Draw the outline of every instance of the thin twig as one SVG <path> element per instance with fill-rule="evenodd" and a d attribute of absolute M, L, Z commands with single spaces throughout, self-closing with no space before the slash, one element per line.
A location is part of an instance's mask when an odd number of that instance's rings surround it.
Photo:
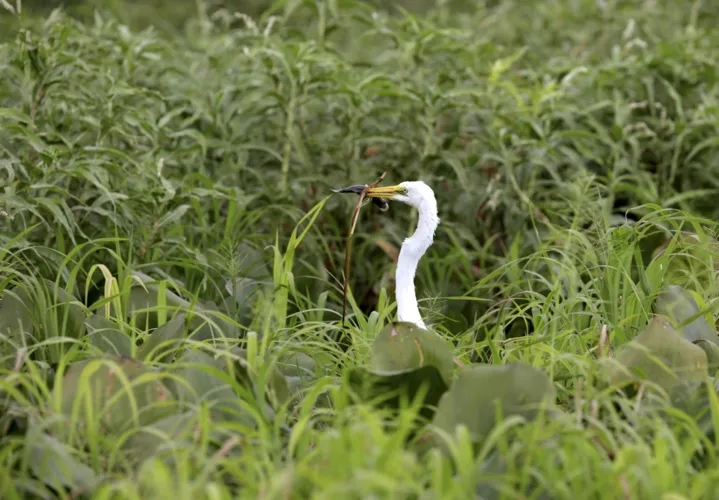
<path fill-rule="evenodd" d="M 351 255 L 351 241 L 358 218 L 359 211 L 362 203 L 366 195 L 367 190 L 375 187 L 383 180 L 387 173 L 385 171 L 378 179 L 364 188 L 360 194 L 356 205 L 353 212 L 350 229 L 346 242 L 345 263 L 345 278 L 343 288 L 343 304 L 342 325 L 344 328 L 347 308 L 347 301 L 349 282 Z"/>

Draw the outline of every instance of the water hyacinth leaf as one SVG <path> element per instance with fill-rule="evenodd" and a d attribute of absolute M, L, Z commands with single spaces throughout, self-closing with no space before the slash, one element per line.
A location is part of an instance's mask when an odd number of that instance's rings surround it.
<path fill-rule="evenodd" d="M 484 476 L 483 480 L 478 481 L 474 491 L 478 498 L 487 499 L 497 499 L 501 498 L 502 478 L 507 477 L 508 467 L 506 462 L 502 460 L 497 449 L 490 453 L 485 461 L 477 463 L 477 475 L 481 477 Z"/>
<path fill-rule="evenodd" d="M 403 322 L 395 322 L 386 326 L 375 339 L 372 346 L 372 366 L 374 370 L 387 371 L 405 370 L 427 366 L 435 366 L 439 371 L 446 385 L 451 386 L 454 372 L 454 363 L 452 353 L 447 343 L 436 333 L 422 329 L 411 323 Z"/>
<path fill-rule="evenodd" d="M 610 381 L 615 384 L 622 384 L 629 381 L 636 382 L 647 380 L 667 390 L 679 382 L 702 382 L 707 375 L 707 356 L 701 348 L 680 336 L 673 328 L 670 323 L 661 317 L 655 316 L 638 336 L 627 344 L 616 356 L 619 366 L 615 363 L 608 365 Z"/>
<path fill-rule="evenodd" d="M 286 376 L 307 377 L 311 377 L 315 376 L 317 363 L 315 359 L 302 352 L 292 352 L 282 356 L 278 362 L 278 369 Z"/>
<path fill-rule="evenodd" d="M 675 327 L 687 320 L 698 315 L 697 319 L 676 330 L 682 337 L 703 349 L 707 356 L 709 366 L 713 369 L 719 368 L 719 335 L 714 327 L 709 324 L 704 315 L 699 315 L 700 311 L 698 304 L 690 292 L 681 287 L 673 285 L 668 287 L 657 299 L 656 304 L 657 313 L 666 316 Z"/>
<path fill-rule="evenodd" d="M 182 313 L 176 316 L 166 323 L 147 335 L 142 344 L 138 349 L 137 356 L 138 360 L 147 361 L 152 360 L 158 362 L 168 362 L 177 347 L 178 341 L 185 338 L 187 331 L 185 321 L 186 315 Z"/>
<path fill-rule="evenodd" d="M 106 318 L 96 315 L 92 315 L 86 319 L 85 324 L 89 332 L 87 338 L 90 343 L 104 353 L 121 357 L 130 357 L 132 354 L 132 340 L 126 335 L 119 330 L 117 325 L 112 321 Z"/>
<path fill-rule="evenodd" d="M 317 363 L 315 359 L 301 352 L 293 352 L 287 355 L 283 355 L 277 362 L 277 369 L 283 376 L 290 394 L 298 394 L 308 383 L 316 378 Z"/>
<path fill-rule="evenodd" d="M 55 438 L 43 433 L 31 431 L 28 436 L 30 443 L 30 457 L 29 464 L 33 474 L 45 484 L 50 487 L 60 490 L 67 488 L 77 490 L 88 490 L 95 486 L 100 479 L 91 468 L 75 459 L 67 446 Z"/>
<path fill-rule="evenodd" d="M 666 258 L 665 281 L 670 282 L 684 281 L 689 276 L 694 283 L 710 287 L 714 275 L 719 268 L 719 262 L 715 257 L 719 249 L 719 242 L 705 234 L 699 234 L 692 232 L 683 231 L 667 237 L 652 253 L 652 258 L 657 261 L 662 258 Z M 678 196 L 691 194 L 687 192 Z"/>
<path fill-rule="evenodd" d="M 55 398 L 60 397 L 62 413 L 68 417 L 74 416 L 77 410 L 77 423 L 84 425 L 87 419 L 98 421 L 106 433 L 119 433 L 131 427 L 133 423 L 145 425 L 159 419 L 172 412 L 174 407 L 172 393 L 159 377 L 140 362 L 124 357 L 106 357 L 84 360 L 69 366 L 60 384 L 55 386 L 53 392 Z"/>
<path fill-rule="evenodd" d="M 80 339 L 85 336 L 86 332 L 85 321 L 86 317 L 83 307 L 77 299 L 61 288 L 55 289 L 55 284 L 49 281 L 46 281 L 49 287 L 50 300 L 52 300 L 57 308 L 57 314 L 56 319 L 58 328 L 61 330 L 57 334 Z M 68 323 L 64 323 L 66 314 Z"/>
<path fill-rule="evenodd" d="M 260 294 L 258 292 L 267 286 L 257 280 L 250 277 L 238 277 L 231 280 L 229 279 L 225 281 L 225 289 L 232 297 L 235 302 L 238 309 L 237 314 L 240 323 L 244 323 L 249 319 L 253 305 Z"/>
<path fill-rule="evenodd" d="M 195 420 L 194 412 L 187 412 L 168 416 L 135 430 L 123 445 L 123 449 L 136 461 L 141 461 L 164 451 L 170 452 L 175 449 L 192 445 L 192 439 L 183 439 L 192 429 L 192 424 Z"/>
<path fill-rule="evenodd" d="M 5 336 L 12 339 L 20 340 L 24 337 L 31 335 L 34 327 L 32 301 L 26 289 L 16 286 L 9 290 L 5 290 L 4 296 L 0 300 L 0 336 Z"/>
<path fill-rule="evenodd" d="M 187 384 L 175 382 L 175 391 L 181 400 L 201 401 L 206 400 L 221 400 L 225 398 L 234 399 L 234 393 L 229 383 L 217 377 L 212 371 L 221 372 L 223 369 L 223 360 L 215 358 L 199 350 L 192 349 L 186 351 L 176 362 L 175 374 L 182 378 Z"/>
<path fill-rule="evenodd" d="M 355 368 L 349 371 L 348 378 L 349 384 L 353 391 L 360 399 L 384 408 L 400 409 L 402 400 L 409 404 L 416 400 L 418 395 L 422 394 L 422 407 L 418 413 L 426 419 L 430 419 L 434 413 L 434 409 L 442 396 L 447 391 L 448 387 L 442 375 L 435 365 L 427 365 L 422 367 L 391 371 L 373 370 L 362 368 Z"/>
<path fill-rule="evenodd" d="M 234 253 L 235 257 L 233 263 L 236 267 L 236 277 L 225 279 L 225 289 L 239 307 L 239 317 L 244 319 L 247 315 L 262 289 L 269 289 L 272 278 L 272 275 L 260 252 L 243 242 Z"/>
<path fill-rule="evenodd" d="M 55 284 L 48 280 L 38 280 L 25 285 L 19 285 L 5 290 L 0 302 L 0 338 L 6 338 L 8 342 L 3 342 L 2 346 L 6 359 L 12 358 L 17 347 L 30 344 L 47 338 L 58 337 L 83 338 L 86 332 L 84 308 L 73 296 L 63 289 L 55 289 Z M 54 362 L 58 360 L 64 349 L 63 345 L 56 343 L 55 347 L 43 348 L 44 355 Z"/>
<path fill-rule="evenodd" d="M 226 358 L 227 362 L 226 369 L 234 374 L 236 380 L 246 387 L 252 390 L 257 394 L 259 391 L 256 383 L 247 368 L 247 352 L 244 348 L 232 348 L 230 352 L 240 359 Z M 281 404 L 289 400 L 291 395 L 287 379 L 276 366 L 269 369 L 265 376 L 265 390 L 269 399 L 275 398 Z"/>
<path fill-rule="evenodd" d="M 268 387 L 271 392 L 270 399 L 274 398 L 280 405 L 286 402 L 291 398 L 291 393 L 289 384 L 285 377 L 275 369 L 272 369 L 269 373 L 269 380 Z"/>
<path fill-rule="evenodd" d="M 128 317 L 135 317 L 135 324 L 141 328 L 155 328 L 159 326 L 158 312 L 160 308 L 166 308 L 169 316 L 173 309 L 188 310 L 193 306 L 187 301 L 172 291 L 158 285 L 145 283 L 144 286 L 137 285 L 132 287 L 130 291 L 128 305 Z"/>
<path fill-rule="evenodd" d="M 465 425 L 474 440 L 481 440 L 495 427 L 498 404 L 503 418 L 519 416 L 529 420 L 535 419 L 543 405 L 553 406 L 556 394 L 551 380 L 548 375 L 538 368 L 522 363 L 515 363 L 506 365 L 472 365 L 462 370 L 450 389 L 440 400 L 433 424 L 448 433 L 453 435 L 458 425 Z"/>
<path fill-rule="evenodd" d="M 248 277 L 237 277 L 232 280 L 228 279 L 225 283 L 225 288 L 227 292 L 233 296 L 238 306 L 243 307 L 247 307 L 248 300 L 254 291 L 258 288 L 259 284 L 256 280 Z"/>
<path fill-rule="evenodd" d="M 188 350 L 173 364 L 172 373 L 182 380 L 173 382 L 173 387 L 179 401 L 193 406 L 205 402 L 210 403 L 210 409 L 213 414 L 229 420 L 242 422 L 249 426 L 255 425 L 253 421 L 242 407 L 241 401 L 229 381 L 224 359 L 217 359 L 199 350 Z"/>
<path fill-rule="evenodd" d="M 216 304 L 208 301 L 201 306 L 196 305 L 193 312 L 189 314 L 189 338 L 195 341 L 202 341 L 210 339 L 225 338 L 230 338 L 234 339 L 238 338 L 240 332 L 238 327 L 234 324 L 219 315 L 223 313 Z"/>
<path fill-rule="evenodd" d="M 699 382 L 686 382 L 680 381 L 673 386 L 670 392 L 670 397 L 672 406 L 688 415 L 698 428 L 707 436 L 713 440 L 716 432 L 713 420 L 712 409 L 712 398 L 709 391 L 717 393 L 716 382 L 709 378 L 709 381 Z"/>

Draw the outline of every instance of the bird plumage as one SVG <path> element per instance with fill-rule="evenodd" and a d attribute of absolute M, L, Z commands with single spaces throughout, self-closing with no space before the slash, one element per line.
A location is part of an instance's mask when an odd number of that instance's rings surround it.
<path fill-rule="evenodd" d="M 418 222 L 414 233 L 403 241 L 399 256 L 395 275 L 398 321 L 412 323 L 425 330 L 426 326 L 420 314 L 417 301 L 414 281 L 418 264 L 421 259 L 433 242 L 436 229 L 440 221 L 438 215 L 437 202 L 433 191 L 424 181 L 407 181 L 394 186 L 382 187 L 377 187 L 376 182 L 372 185 L 355 185 L 333 191 L 340 193 L 356 193 L 377 201 L 389 199 L 407 204 L 418 210 Z M 386 209 L 385 205 L 380 203 L 379 208 Z"/>
<path fill-rule="evenodd" d="M 399 184 L 406 189 L 407 194 L 398 195 L 391 198 L 391 199 L 405 203 L 418 210 L 418 220 L 416 229 L 412 236 L 405 239 L 400 250 L 395 276 L 396 288 L 396 297 L 398 321 L 410 322 L 426 330 L 426 326 L 420 314 L 416 295 L 415 282 L 416 271 L 419 261 L 433 243 L 434 235 L 440 221 L 438 215 L 437 203 L 432 189 L 425 183 L 421 181 L 409 181 Z"/>

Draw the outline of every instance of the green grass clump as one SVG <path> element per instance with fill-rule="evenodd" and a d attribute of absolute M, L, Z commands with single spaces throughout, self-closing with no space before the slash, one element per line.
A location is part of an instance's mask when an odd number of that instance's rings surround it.
<path fill-rule="evenodd" d="M 718 485 L 719 399 L 715 377 L 719 365 L 718 304 L 719 128 L 716 9 L 710 2 L 549 1 L 532 4 L 507 0 L 500 2 L 438 2 L 426 11 L 381 11 L 362 1 L 277 2 L 255 18 L 212 3 L 197 2 L 180 30 L 165 29 L 160 8 L 146 29 L 101 9 L 77 20 L 63 12 L 5 14 L 0 64 L 0 498 L 664 498 L 713 498 Z M 330 195 L 333 188 L 370 181 L 386 170 L 385 185 L 421 178 L 435 189 L 441 222 L 434 243 L 419 265 L 416 283 L 421 310 L 434 332 L 420 334 L 394 322 L 394 262 L 417 214 L 402 205 L 362 210 L 354 238 L 348 322 L 341 325 L 344 247 L 353 199 Z"/>

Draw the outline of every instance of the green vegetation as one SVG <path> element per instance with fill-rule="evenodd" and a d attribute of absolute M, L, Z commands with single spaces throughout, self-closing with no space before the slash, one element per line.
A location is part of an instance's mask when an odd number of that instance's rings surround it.
<path fill-rule="evenodd" d="M 367 2 L 286 0 L 251 18 L 198 1 L 180 30 L 163 28 L 163 10 L 151 10 L 149 27 L 126 26 L 113 8 L 75 19 L 63 13 L 3 15 L 0 72 L 0 498 L 23 498 L 715 498 L 719 485 L 718 307 L 719 81 L 719 10 L 710 2 L 591 0 L 466 2 L 461 16 L 445 1 L 426 11 L 375 12 Z M 355 232 L 347 323 L 341 324 L 345 241 L 355 198 L 332 194 L 330 189 L 374 180 L 387 170 L 386 185 L 422 178 L 436 191 L 441 221 L 434 244 L 419 265 L 416 283 L 421 310 L 435 334 L 395 323 L 393 275 L 397 250 L 416 223 L 414 210 L 393 202 L 384 213 L 370 203 L 361 211 Z"/>

